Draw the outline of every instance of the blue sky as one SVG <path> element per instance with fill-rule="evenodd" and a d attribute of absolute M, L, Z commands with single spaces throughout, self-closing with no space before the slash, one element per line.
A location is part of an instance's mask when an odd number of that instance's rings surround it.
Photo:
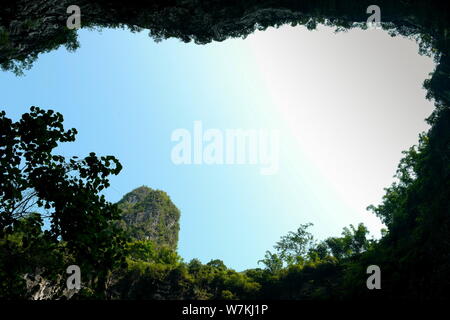
<path fill-rule="evenodd" d="M 423 120 L 432 110 L 431 102 L 426 101 L 422 83 L 434 66 L 431 59 L 417 55 L 417 45 L 410 40 L 390 37 L 382 31 L 353 31 L 335 35 L 329 27 L 310 32 L 303 28 L 284 27 L 250 35 L 247 40 L 237 39 L 201 46 L 170 40 L 154 43 L 145 32 L 134 34 L 123 30 L 79 31 L 81 47 L 74 54 L 62 49 L 42 55 L 31 70 L 22 78 L 4 72 L 0 74 L 0 106 L 15 120 L 33 105 L 58 111 L 64 115 L 66 128 L 75 127 L 79 132 L 76 142 L 62 146 L 60 152 L 68 156 L 83 156 L 93 151 L 100 155 L 115 155 L 125 167 L 120 175 L 112 179 L 112 186 L 106 192 L 107 199 L 114 202 L 136 187 L 143 185 L 166 191 L 181 211 L 179 253 L 186 260 L 197 258 L 204 262 L 218 258 L 237 270 L 256 267 L 257 263 L 281 236 L 307 222 L 314 222 L 312 231 L 318 239 L 339 235 L 344 226 L 364 222 L 376 236 L 383 225 L 365 207 L 380 200 L 384 187 L 389 186 L 402 151 L 417 142 L 418 133 L 427 128 Z M 175 165 L 171 160 L 171 133 L 180 127 L 192 131 L 195 120 L 200 120 L 205 128 L 278 130 L 280 134 L 280 161 L 278 174 L 266 176 L 259 174 L 259 165 Z"/>

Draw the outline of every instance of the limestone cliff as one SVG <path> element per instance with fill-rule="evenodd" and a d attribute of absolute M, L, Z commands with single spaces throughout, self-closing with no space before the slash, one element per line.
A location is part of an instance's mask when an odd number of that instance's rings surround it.
<path fill-rule="evenodd" d="M 151 240 L 158 246 L 167 246 L 176 250 L 178 239 L 180 213 L 178 209 L 172 202 L 170 198 L 164 191 L 156 190 L 143 186 L 126 194 L 118 204 L 123 213 L 123 219 L 120 223 L 121 227 L 133 238 L 137 240 Z"/>

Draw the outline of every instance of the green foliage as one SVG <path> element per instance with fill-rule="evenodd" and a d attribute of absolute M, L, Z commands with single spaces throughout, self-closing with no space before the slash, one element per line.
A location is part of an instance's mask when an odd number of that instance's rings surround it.
<path fill-rule="evenodd" d="M 323 245 L 327 245 L 332 254 L 335 258 L 340 259 L 347 258 L 361 253 L 367 250 L 371 246 L 372 241 L 367 239 L 368 230 L 361 222 L 356 229 L 352 224 L 350 227 L 351 228 L 345 227 L 342 233 L 342 238 L 332 237 L 326 239 Z"/>
<path fill-rule="evenodd" d="M 316 242 L 312 234 L 306 230 L 313 224 L 309 223 L 300 226 L 296 232 L 290 232 L 281 238 L 274 247 L 278 253 L 267 251 L 264 259 L 259 261 L 266 265 L 264 270 L 257 269 L 249 270 L 245 273 L 261 285 L 259 293 L 259 298 L 272 299 L 276 298 L 285 299 L 305 299 L 309 300 L 324 299 L 341 299 L 345 297 L 344 292 L 352 288 L 345 287 L 349 284 L 349 277 L 356 268 L 360 271 L 363 267 L 357 261 L 378 243 L 367 239 L 368 231 L 364 224 L 359 224 L 357 228 L 352 225 L 343 229 L 341 237 L 331 237 L 323 241 Z M 358 284 L 365 275 L 365 269 L 361 275 Z M 284 262 L 287 267 L 282 267 Z"/>
<path fill-rule="evenodd" d="M 225 299 L 251 298 L 255 296 L 261 286 L 243 274 L 227 268 L 221 260 L 213 260 L 205 265 L 195 258 L 188 263 L 184 263 L 177 253 L 168 247 L 155 246 L 150 240 L 129 242 L 126 249 L 128 266 L 126 270 L 121 269 L 117 270 L 115 276 L 119 280 L 111 289 L 113 298 L 130 299 Z"/>
<path fill-rule="evenodd" d="M 279 257 L 288 265 L 303 263 L 307 259 L 307 255 L 310 249 L 314 243 L 313 239 L 314 239 L 313 235 L 306 230 L 313 224 L 311 223 L 301 225 L 296 232 L 290 232 L 285 236 L 281 237 L 280 241 L 273 247 L 278 251 Z"/>
<path fill-rule="evenodd" d="M 168 247 L 157 247 L 152 241 L 148 240 L 144 240 L 142 241 L 135 241 L 127 243 L 125 251 L 127 255 L 127 260 L 130 266 L 134 262 L 138 262 L 162 264 L 175 265 L 181 262 L 181 258 L 177 255 L 175 251 Z"/>
<path fill-rule="evenodd" d="M 268 250 L 269 251 L 266 251 L 264 259 L 258 261 L 258 263 L 262 263 L 266 266 L 266 270 L 267 270 L 271 273 L 275 274 L 281 270 L 283 266 L 283 261 L 276 253 L 272 253 Z"/>
<path fill-rule="evenodd" d="M 0 238 L 3 247 L 8 249 L 2 253 L 7 264 L 15 262 L 16 277 L 24 270 L 31 271 L 30 266 L 43 269 L 54 269 L 51 265 L 47 265 L 44 256 L 35 252 L 39 248 L 53 248 L 71 259 L 82 268 L 86 279 L 93 280 L 92 285 L 103 286 L 108 270 L 121 261 L 121 252 L 122 240 L 118 231 L 110 222 L 121 217 L 117 206 L 109 203 L 99 193 L 105 188 L 109 186 L 108 175 L 120 173 L 121 164 L 112 156 L 98 157 L 93 153 L 83 159 L 75 157 L 68 160 L 52 152 L 60 143 L 75 141 L 76 129 L 65 130 L 63 124 L 63 116 L 50 110 L 46 111 L 32 106 L 29 114 L 25 113 L 17 123 L 6 117 L 5 112 L 0 112 Z M 43 219 L 47 219 L 49 226 L 48 230 L 42 231 Z M 36 256 L 36 263 L 23 257 Z M 11 272 L 6 265 L 2 265 L 2 272 Z M 1 296 L 10 296 L 9 292 L 5 289 Z"/>
<path fill-rule="evenodd" d="M 39 214 L 34 213 L 14 221 L 10 233 L 4 234 L 0 241 L 0 297 L 7 297 L 10 299 L 22 299 L 27 296 L 24 275 L 33 273 L 39 270 L 47 279 L 54 279 L 56 275 L 54 270 L 61 270 L 68 257 L 64 255 L 65 251 L 64 245 L 53 241 L 48 232 L 42 232 L 43 221 Z"/>

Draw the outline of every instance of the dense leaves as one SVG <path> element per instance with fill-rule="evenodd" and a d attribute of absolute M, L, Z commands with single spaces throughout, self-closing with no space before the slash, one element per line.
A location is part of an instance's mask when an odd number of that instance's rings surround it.
<path fill-rule="evenodd" d="M 112 226 L 110 222 L 121 217 L 117 206 L 107 202 L 100 192 L 109 185 L 108 175 L 120 173 L 121 165 L 113 156 L 97 157 L 94 152 L 82 159 L 75 157 L 68 160 L 54 152 L 59 143 L 75 141 L 76 129 L 65 130 L 63 124 L 63 116 L 50 110 L 46 111 L 32 106 L 30 112 L 23 115 L 19 121 L 14 122 L 6 116 L 5 112 L 0 112 L 0 233 L 1 245 L 8 249 L 2 261 L 7 264 L 14 263 L 15 268 L 19 270 L 23 264 L 15 260 L 19 255 L 22 259 L 41 247 L 51 247 L 62 251 L 75 264 L 80 265 L 85 272 L 85 279 L 90 280 L 104 278 L 111 267 L 121 261 L 119 250 L 123 242 L 118 231 Z M 46 265 L 45 259 L 39 260 L 37 254 L 35 259 L 21 261 L 37 261 L 32 265 L 37 269 L 48 269 L 55 267 Z M 2 272 L 11 272 L 6 265 L 2 265 Z M 46 231 L 41 231 L 45 219 L 47 226 Z M 2 295 L 10 294 L 6 288 Z M 101 287 L 103 281 L 96 281 Z"/>

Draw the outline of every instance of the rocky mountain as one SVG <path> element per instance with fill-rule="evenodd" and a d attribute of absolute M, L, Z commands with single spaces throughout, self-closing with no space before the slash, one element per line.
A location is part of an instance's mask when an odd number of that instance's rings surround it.
<path fill-rule="evenodd" d="M 137 240 L 151 240 L 158 246 L 166 246 L 176 250 L 178 240 L 180 212 L 165 191 L 155 190 L 145 186 L 141 186 L 125 195 L 118 203 L 119 207 L 123 213 L 123 219 L 119 225 L 133 238 Z"/>
<path fill-rule="evenodd" d="M 123 217 L 119 222 L 119 226 L 126 231 L 131 238 L 135 240 L 152 240 L 156 247 L 164 247 L 176 250 L 178 239 L 180 211 L 173 203 L 165 191 L 155 190 L 145 186 L 141 186 L 126 194 L 118 203 L 119 208 L 122 209 Z M 48 279 L 43 275 L 45 270 L 38 270 L 22 275 L 26 282 L 26 296 L 32 300 L 63 300 L 70 299 L 79 291 L 75 289 L 67 289 L 66 284 L 66 275 L 62 274 L 56 279 Z M 132 290 L 126 286 L 131 286 L 140 278 L 138 277 L 129 283 L 121 284 L 125 287 L 124 291 Z M 114 277 L 121 277 L 120 272 L 116 272 Z M 112 279 L 111 282 L 117 282 L 118 279 Z"/>

